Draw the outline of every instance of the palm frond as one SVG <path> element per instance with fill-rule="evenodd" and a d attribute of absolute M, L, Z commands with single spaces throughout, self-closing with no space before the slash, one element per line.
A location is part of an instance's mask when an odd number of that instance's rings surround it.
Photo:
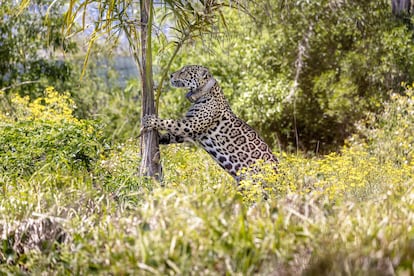
<path fill-rule="evenodd" d="M 29 5 L 31 1 L 29 0 L 22 0 L 17 10 L 16 14 L 17 16 L 21 14 Z"/>

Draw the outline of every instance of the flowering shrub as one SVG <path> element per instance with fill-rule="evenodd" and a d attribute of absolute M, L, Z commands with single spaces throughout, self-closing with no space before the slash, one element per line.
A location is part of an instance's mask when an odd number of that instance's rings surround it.
<path fill-rule="evenodd" d="M 278 168 L 278 173 L 274 173 L 272 169 L 265 165 L 260 173 L 254 174 L 248 179 L 241 181 L 242 194 L 247 202 L 255 202 L 264 196 L 268 198 L 278 198 L 282 195 L 299 193 L 303 195 L 311 193 L 317 195 L 327 196 L 330 201 L 335 201 L 347 199 L 357 199 L 361 200 L 374 197 L 379 193 L 405 182 L 414 176 L 414 173 L 410 166 L 397 166 L 389 161 L 384 162 L 372 155 L 366 150 L 356 147 L 344 147 L 341 153 L 332 153 L 321 158 L 306 158 L 296 155 L 292 155 L 282 154 Z"/>
<path fill-rule="evenodd" d="M 73 116 L 74 103 L 66 93 L 60 94 L 50 87 L 45 90 L 45 96 L 31 101 L 26 97 L 21 97 L 17 95 L 12 95 L 10 101 L 5 94 L 1 94 L 0 98 L 4 108 L 0 115 L 2 119 L 0 123 L 0 172 L 14 177 L 29 176 L 40 169 L 44 172 L 49 171 L 80 169 L 89 169 L 92 160 L 96 158 L 96 154 L 100 147 L 98 139 L 99 133 L 94 124 L 85 120 L 81 121 Z"/>
<path fill-rule="evenodd" d="M 364 200 L 368 198 L 374 198 L 380 193 L 392 188 L 397 188 L 414 177 L 414 120 L 414 95 L 413 86 L 407 86 L 404 95 L 393 94 L 390 101 L 384 104 L 384 111 L 379 115 L 368 114 L 367 119 L 358 124 L 359 133 L 350 139 L 347 146 L 343 147 L 340 153 L 332 153 L 322 157 L 306 158 L 299 155 L 280 154 L 279 174 L 271 176 L 267 173 L 257 175 L 241 184 L 245 190 L 243 194 L 249 202 L 258 200 L 262 195 L 264 191 L 271 197 L 277 198 L 281 194 L 289 194 L 294 193 L 305 194 L 312 193 L 316 195 L 328 196 L 330 201 L 342 201 L 346 199 L 353 199 Z M 267 179 L 266 186 L 263 181 L 256 179 Z"/>
<path fill-rule="evenodd" d="M 367 152 L 354 147 L 344 147 L 340 154 L 333 153 L 328 155 L 323 158 L 310 160 L 308 164 L 312 164 L 303 172 L 303 181 L 298 182 L 306 189 L 301 192 L 309 192 L 326 195 L 332 200 L 341 200 L 345 198 L 362 199 L 369 197 L 375 197 L 378 193 L 388 189 L 390 187 L 406 181 L 412 176 L 412 172 L 407 168 L 395 167 L 391 162 L 381 162 L 375 157 L 371 155 Z"/>

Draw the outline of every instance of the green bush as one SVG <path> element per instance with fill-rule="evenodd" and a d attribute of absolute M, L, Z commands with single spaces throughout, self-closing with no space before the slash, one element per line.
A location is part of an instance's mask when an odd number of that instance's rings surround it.
<path fill-rule="evenodd" d="M 0 174 L 15 179 L 31 177 L 35 173 L 68 172 L 86 172 L 91 169 L 101 150 L 99 129 L 93 123 L 83 120 L 81 121 L 72 116 L 74 103 L 67 94 L 59 94 L 51 88 L 45 90 L 45 96 L 30 102 L 29 97 L 12 96 L 10 100 L 6 95 L 2 94 L 0 99 L 6 109 L 1 115 L 0 132 Z"/>
<path fill-rule="evenodd" d="M 380 114 L 369 113 L 365 120 L 361 121 L 357 126 L 357 133 L 348 141 L 352 144 L 359 144 L 365 146 L 367 151 L 378 158 L 383 162 L 391 162 L 396 165 L 401 167 L 408 166 L 412 166 L 414 161 L 414 131 L 412 127 L 414 123 L 414 93 L 413 86 L 404 84 L 405 90 L 403 94 L 393 93 L 390 100 L 384 104 L 384 111 Z"/>

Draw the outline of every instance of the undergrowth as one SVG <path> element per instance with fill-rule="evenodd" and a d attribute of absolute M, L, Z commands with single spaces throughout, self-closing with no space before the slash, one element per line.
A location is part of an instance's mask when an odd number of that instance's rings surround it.
<path fill-rule="evenodd" d="M 406 87 L 406 95 L 394 95 L 381 116 L 371 116 L 359 125 L 360 132 L 351 139 L 341 152 L 313 158 L 282 153 L 278 154 L 280 161 L 277 175 L 265 168 L 262 174 L 243 182 L 240 188 L 202 151 L 191 145 L 162 146 L 163 184 L 138 177 L 139 141 L 131 140 L 115 145 L 107 144 L 96 122 L 76 119 L 73 115 L 74 106 L 70 98 L 49 88 L 43 97 L 33 101 L 17 96 L 0 95 L 1 112 L 0 135 L 0 273 L 39 274 L 45 272 L 57 274 L 221 275 L 263 275 L 400 274 L 413 274 L 414 242 L 413 140 L 414 111 L 412 87 Z"/>

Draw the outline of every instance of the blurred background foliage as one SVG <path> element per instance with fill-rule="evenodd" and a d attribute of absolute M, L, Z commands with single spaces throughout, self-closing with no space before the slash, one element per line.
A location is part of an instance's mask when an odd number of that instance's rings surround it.
<path fill-rule="evenodd" d="M 257 2 L 247 9 L 249 14 L 233 8 L 224 12 L 225 21 L 212 26 L 215 31 L 201 40 L 188 40 L 172 63 L 172 72 L 185 64 L 202 64 L 209 67 L 222 86 L 235 113 L 254 127 L 276 149 L 314 153 L 325 153 L 338 150 L 349 136 L 355 132 L 355 123 L 365 117 L 367 112 L 380 113 L 392 93 L 402 93 L 401 82 L 412 83 L 414 74 L 414 58 L 413 29 L 411 17 L 407 15 L 396 16 L 392 14 L 390 1 L 289 1 L 274 0 Z M 2 1 L 0 30 L 2 38 L 0 46 L 0 87 L 7 97 L 12 91 L 33 99 L 43 95 L 45 87 L 52 86 L 61 92 L 69 91 L 76 104 L 75 114 L 80 118 L 93 118 L 101 121 L 109 141 L 124 141 L 139 134 L 139 116 L 140 86 L 137 71 L 122 39 L 110 43 L 104 39 L 98 40 L 91 52 L 84 76 L 80 78 L 87 47 L 84 34 L 65 37 L 63 31 L 63 14 L 59 13 L 59 3 L 49 10 L 50 0 L 31 1 L 29 7 L 16 14 L 17 4 Z M 161 117 L 180 117 L 189 105 L 182 91 L 172 89 L 168 83 L 162 83 L 159 113 Z M 173 32 L 161 35 L 157 29 L 153 56 L 154 60 L 155 86 L 160 78 L 161 69 L 166 67 L 175 49 L 168 44 L 169 36 L 176 36 Z"/>
<path fill-rule="evenodd" d="M 324 153 L 338 149 L 349 135 L 355 131 L 354 124 L 365 116 L 365 112 L 382 112 L 383 103 L 389 99 L 391 90 L 398 93 L 402 91 L 401 82 L 405 80 L 409 83 L 413 81 L 414 66 L 413 29 L 410 19 L 406 17 L 396 17 L 390 11 L 390 1 L 321 1 L 263 1 L 252 8 L 253 20 L 249 17 L 233 11 L 227 18 L 228 22 L 227 36 L 215 43 L 212 52 L 206 52 L 201 43 L 194 46 L 190 54 L 180 56 L 179 66 L 189 63 L 200 63 L 210 67 L 224 88 L 235 112 L 252 125 L 274 146 L 280 144 L 283 149 L 298 149 L 309 152 L 318 151 Z M 183 102 L 180 95 L 178 102 Z"/>
<path fill-rule="evenodd" d="M 0 88 L 7 92 L 11 90 L 17 91 L 22 95 L 28 95 L 34 98 L 42 94 L 43 90 L 50 84 L 52 84 L 61 90 L 66 90 L 72 88 L 74 79 L 73 70 L 74 65 L 60 57 L 66 54 L 68 55 L 73 54 L 78 50 L 77 44 L 69 39 L 65 38 L 62 33 L 63 19 L 62 14 L 55 10 L 49 11 L 49 20 L 46 21 L 46 14 L 49 6 L 54 1 L 44 0 L 34 1 L 34 3 L 29 8 L 22 13 L 17 15 L 16 12 L 18 5 L 10 1 L 1 1 L 0 14 Z"/>

